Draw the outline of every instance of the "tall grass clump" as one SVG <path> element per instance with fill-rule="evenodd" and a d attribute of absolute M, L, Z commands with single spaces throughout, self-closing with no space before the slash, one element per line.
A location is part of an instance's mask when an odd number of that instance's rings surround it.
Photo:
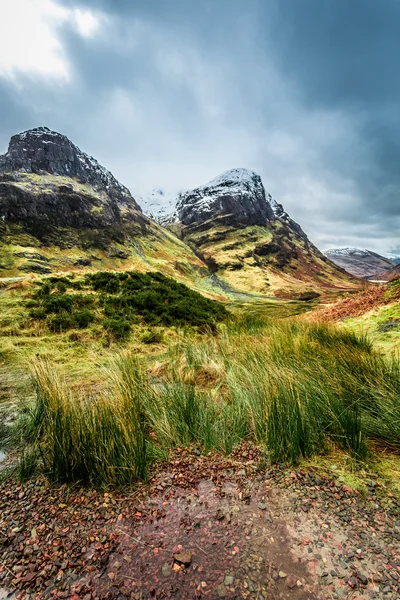
<path fill-rule="evenodd" d="M 33 366 L 33 374 L 37 397 L 35 406 L 24 420 L 22 425 L 23 433 L 27 443 L 21 462 L 21 469 L 25 470 L 30 457 L 35 456 L 41 460 L 44 470 L 52 481 L 63 482 L 78 481 L 95 485 L 126 484 L 146 477 L 148 461 L 145 433 L 145 420 L 142 404 L 142 394 L 138 382 L 140 378 L 136 363 L 128 358 L 121 358 L 117 363 L 113 393 L 109 392 L 99 396 L 88 397 L 80 393 L 73 392 L 60 375 L 46 362 L 36 362 Z"/>

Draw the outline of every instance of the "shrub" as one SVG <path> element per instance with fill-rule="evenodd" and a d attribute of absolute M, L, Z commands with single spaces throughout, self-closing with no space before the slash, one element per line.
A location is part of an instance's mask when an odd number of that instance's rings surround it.
<path fill-rule="evenodd" d="M 142 335 L 141 341 L 145 344 L 155 344 L 162 343 L 163 341 L 163 332 L 161 331 L 152 330 L 147 332 Z"/>
<path fill-rule="evenodd" d="M 95 319 L 95 318 L 91 311 L 87 308 L 84 308 L 73 313 L 73 325 L 80 329 L 87 328 Z"/>
<path fill-rule="evenodd" d="M 126 340 L 129 338 L 131 331 L 131 326 L 129 321 L 125 319 L 121 318 L 109 318 L 104 321 L 104 326 L 107 331 L 117 340 Z"/>
<path fill-rule="evenodd" d="M 104 322 L 105 328 L 112 333 L 116 339 L 125 339 L 129 336 L 127 323 L 134 323 L 139 318 L 148 325 L 179 326 L 187 325 L 215 331 L 217 322 L 228 319 L 228 312 L 222 304 L 208 299 L 184 285 L 164 276 L 160 273 L 150 273 L 144 274 L 133 272 L 114 273 L 110 272 L 99 272 L 85 276 L 84 281 L 72 281 L 67 278 L 52 277 L 45 280 L 27 304 L 31 309 L 30 317 L 43 319 L 47 315 L 61 314 L 59 319 L 52 317 L 47 320 L 52 331 L 61 331 L 73 326 L 84 327 L 93 321 L 88 312 L 80 312 L 84 308 L 101 308 L 106 318 Z M 68 293 L 68 289 L 87 286 L 98 294 L 86 294 Z M 66 313 L 79 313 L 76 322 L 67 319 Z"/>

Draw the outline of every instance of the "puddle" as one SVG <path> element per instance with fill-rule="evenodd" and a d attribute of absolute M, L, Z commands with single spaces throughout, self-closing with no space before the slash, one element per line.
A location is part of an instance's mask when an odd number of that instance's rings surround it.
<path fill-rule="evenodd" d="M 286 534 L 285 525 L 276 519 L 272 524 L 268 505 L 256 496 L 246 502 L 239 498 L 239 492 L 235 485 L 226 484 L 219 495 L 212 481 L 201 481 L 196 488 L 189 490 L 170 490 L 159 496 L 148 498 L 144 505 L 135 508 L 131 517 L 118 522 L 119 544 L 111 558 L 105 573 L 97 582 L 99 596 L 103 598 L 110 586 L 110 579 L 116 588 L 122 585 L 131 593 L 146 597 L 175 597 L 192 599 L 207 596 L 211 598 L 224 598 L 269 600 L 286 597 L 290 587 L 290 594 L 293 600 L 310 600 L 316 597 L 312 593 L 313 582 L 304 565 L 293 560 L 290 552 L 291 544 Z M 186 568 L 175 561 L 174 556 L 188 556 Z"/>

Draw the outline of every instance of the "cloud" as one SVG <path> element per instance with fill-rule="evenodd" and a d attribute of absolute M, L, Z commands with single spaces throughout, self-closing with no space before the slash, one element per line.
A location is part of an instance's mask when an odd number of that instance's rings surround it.
<path fill-rule="evenodd" d="M 101 26 L 101 18 L 92 10 L 78 8 L 70 9 L 64 7 L 51 0 L 12 0 L 2 12 L 0 23 L 0 77 L 6 78 L 18 85 L 20 76 L 38 77 L 62 80 L 69 80 L 71 76 L 71 65 L 66 51 L 60 37 L 60 29 L 67 26 L 84 38 L 91 38 Z"/>
<path fill-rule="evenodd" d="M 395 74 L 400 47 L 398 29 L 399 4 L 393 0 L 385 0 L 385 11 L 373 0 L 353 0 L 351 4 L 334 0 L 237 0 L 204 0 L 200 3 L 165 0 L 63 0 L 26 0 L 25 4 L 40 7 L 32 17 L 46 35 L 40 36 L 42 54 L 26 63 L 20 56 L 28 51 L 32 34 L 29 27 L 16 33 L 10 43 L 22 50 L 9 58 L 7 70 L 0 61 L 0 105 L 2 92 L 12 117 L 0 131 L 0 144 L 6 145 L 6 136 L 28 126 L 47 125 L 68 135 L 76 144 L 95 156 L 135 193 L 160 187 L 170 191 L 194 187 L 231 168 L 242 166 L 259 171 L 267 188 L 319 246 L 358 245 L 380 251 L 398 246 L 400 174 L 400 123 L 398 116 L 400 85 Z M 63 85 L 48 85 L 49 81 Z"/>

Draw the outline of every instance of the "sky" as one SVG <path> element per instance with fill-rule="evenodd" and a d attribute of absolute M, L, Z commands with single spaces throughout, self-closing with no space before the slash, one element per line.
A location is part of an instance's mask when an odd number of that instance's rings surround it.
<path fill-rule="evenodd" d="M 0 153 L 5 152 L 12 134 L 42 125 L 65 134 L 84 151 L 95 157 L 137 196 L 161 187 L 169 194 L 201 185 L 227 169 L 242 167 L 258 171 L 266 189 L 300 225 L 319 248 L 354 246 L 381 252 L 400 251 L 400 0 L 167 0 L 0 0 Z"/>

